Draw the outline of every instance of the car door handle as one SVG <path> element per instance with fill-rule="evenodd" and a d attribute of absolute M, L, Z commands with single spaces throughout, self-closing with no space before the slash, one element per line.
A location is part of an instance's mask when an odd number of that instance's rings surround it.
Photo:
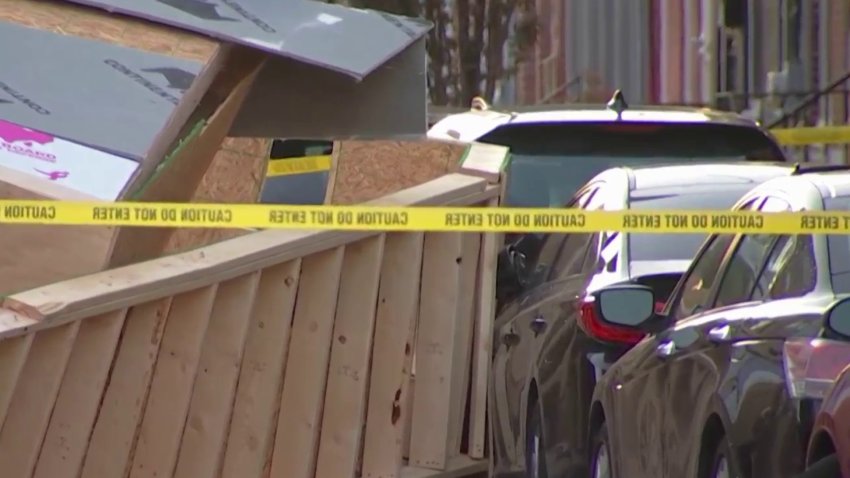
<path fill-rule="evenodd" d="M 514 332 L 507 332 L 502 334 L 501 338 L 502 342 L 505 346 L 509 348 L 518 344 L 520 340 L 520 336 Z"/>
<path fill-rule="evenodd" d="M 546 329 L 547 323 L 543 316 L 538 314 L 530 323 L 530 327 L 535 334 L 536 335 L 541 333 Z"/>
<path fill-rule="evenodd" d="M 674 354 L 676 350 L 675 342 L 671 341 L 667 341 L 662 343 L 656 347 L 656 352 L 658 356 L 664 357 L 668 357 Z"/>
<path fill-rule="evenodd" d="M 731 336 L 731 328 L 729 324 L 725 324 L 712 327 L 708 332 L 708 337 L 710 341 L 717 343 L 727 341 Z"/>

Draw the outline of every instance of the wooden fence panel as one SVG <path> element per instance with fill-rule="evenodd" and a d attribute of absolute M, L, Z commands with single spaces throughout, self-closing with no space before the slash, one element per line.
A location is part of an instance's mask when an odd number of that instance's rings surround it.
<path fill-rule="evenodd" d="M 166 325 L 135 450 L 130 478 L 157 478 L 172 475 L 176 463 L 202 347 L 203 339 L 207 329 L 218 284 L 182 294 L 174 298 Z"/>
<path fill-rule="evenodd" d="M 149 389 L 172 299 L 168 297 L 136 306 L 129 310 L 125 322 L 123 335 L 112 369 L 111 375 L 92 434 L 82 471 L 81 478 L 96 478 L 112 476 L 126 476 L 137 435 L 137 430 L 146 405 Z"/>
<path fill-rule="evenodd" d="M 256 272 L 219 284 L 202 350 L 183 438 L 174 478 L 214 478 L 218 476 L 224 444 L 231 413 L 244 347 L 260 273 Z"/>
<path fill-rule="evenodd" d="M 0 436 L 0 469 L 5 476 L 31 476 L 41 447 L 48 423 L 69 357 L 80 326 L 80 322 L 74 322 L 62 326 L 47 330 L 34 337 L 30 351 L 15 390 Z"/>
<path fill-rule="evenodd" d="M 122 309 L 81 322 L 52 414 L 35 473 L 35 478 L 77 478 L 79 474 L 114 356 L 127 311 Z"/>
<path fill-rule="evenodd" d="M 491 234 L 312 231 L 263 231 L 188 252 L 23 292 L 3 300 L 0 316 L 0 465 L 3 475 L 39 478 L 285 478 L 423 477 L 448 468 L 484 469 L 462 454 L 461 443 L 466 436 L 471 454 L 482 458 L 486 392 L 490 347 L 483 331 L 492 326 L 493 273 L 498 238 Z M 455 174 L 395 194 L 375 203 L 398 205 L 484 205 L 501 191 L 483 179 Z"/>
<path fill-rule="evenodd" d="M 362 476 L 396 478 L 402 466 L 402 448 L 405 432 L 410 432 L 404 426 L 411 411 L 408 407 L 408 399 L 415 330 L 418 315 L 423 244 L 424 233 L 394 233 L 387 236 L 381 273 L 372 354 L 372 362 L 362 464 Z"/>
<path fill-rule="evenodd" d="M 270 457 L 278 416 L 282 383 L 301 268 L 301 260 L 298 259 L 262 270 L 255 301 L 235 399 L 221 478 L 261 477 Z"/>
<path fill-rule="evenodd" d="M 316 473 L 316 478 L 355 478 L 361 450 L 361 441 L 366 410 L 366 403 L 374 324 L 385 237 L 384 234 L 350 244 L 346 247 L 336 311 L 325 401 Z"/>
<path fill-rule="evenodd" d="M 271 478 L 308 478 L 314 474 L 330 351 L 330 346 L 344 251 L 344 246 L 305 257 L 302 262 L 302 274 L 296 302 L 289 356 L 285 373 L 278 423 L 271 466 Z"/>

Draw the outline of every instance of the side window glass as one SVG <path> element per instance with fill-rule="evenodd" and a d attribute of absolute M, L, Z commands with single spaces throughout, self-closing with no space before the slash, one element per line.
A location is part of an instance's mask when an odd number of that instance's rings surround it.
<path fill-rule="evenodd" d="M 749 300 L 757 279 L 774 242 L 777 236 L 765 234 L 755 234 L 753 235 L 744 235 L 729 262 L 720 285 L 715 307 L 731 305 Z"/>
<path fill-rule="evenodd" d="M 712 237 L 709 244 L 695 261 L 682 285 L 677 302 L 671 309 L 673 318 L 677 320 L 692 315 L 702 309 L 706 308 L 715 279 L 722 261 L 735 236 L 734 234 L 724 234 Z"/>
<path fill-rule="evenodd" d="M 754 297 L 760 299 L 766 297 L 772 300 L 804 296 L 815 289 L 817 277 L 816 262 L 813 243 L 811 235 L 799 235 L 789 236 L 780 237 L 761 275 L 753 293 Z"/>
<path fill-rule="evenodd" d="M 521 257 L 523 262 L 517 273 L 520 287 L 527 290 L 537 285 L 547 278 L 563 243 L 570 234 L 550 234 L 528 233 L 519 235 L 518 239 L 513 242 L 513 246 Z M 565 205 L 566 209 L 578 207 L 592 198 L 597 189 L 590 189 L 582 192 L 577 195 Z"/>
<path fill-rule="evenodd" d="M 594 234 L 590 233 L 575 233 L 568 235 L 567 239 L 563 242 L 562 250 L 552 270 L 551 280 L 561 279 L 573 275 L 581 273 L 583 269 L 583 264 L 590 248 Z"/>
<path fill-rule="evenodd" d="M 561 234 L 547 234 L 543 237 L 540 251 L 533 266 L 529 268 L 526 281 L 526 287 L 532 287 L 537 285 L 544 281 L 549 275 L 559 252 L 566 241 L 570 234 L 559 233 Z"/>
<path fill-rule="evenodd" d="M 585 259 L 593 242 L 594 233 L 573 233 L 568 235 L 562 243 L 557 257 L 547 280 L 556 280 L 581 273 Z M 600 186 L 589 190 L 572 203 L 572 207 L 590 210 L 597 209 L 603 199 Z"/>

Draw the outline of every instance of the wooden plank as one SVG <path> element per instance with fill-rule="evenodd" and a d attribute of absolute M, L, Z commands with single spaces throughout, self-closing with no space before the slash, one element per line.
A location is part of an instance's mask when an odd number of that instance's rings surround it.
<path fill-rule="evenodd" d="M 487 404 L 488 384 L 492 355 L 493 325 L 495 318 L 495 300 L 497 259 L 504 242 L 502 233 L 483 233 L 476 290 L 475 329 L 472 354 L 472 387 L 471 385 L 468 455 L 473 459 L 484 459 L 487 440 L 486 428 L 487 416 L 486 412 Z M 495 207 L 494 200 L 488 206 Z"/>
<path fill-rule="evenodd" d="M 363 240 L 346 246 L 337 305 L 323 417 L 321 423 L 321 436 L 315 478 L 355 478 L 360 455 L 367 396 L 373 335 L 381 265 L 385 236 L 381 235 Z"/>
<path fill-rule="evenodd" d="M 121 341 L 91 437 L 80 478 L 98 478 L 110 476 L 125 477 L 129 465 L 131 452 L 136 440 L 138 427 L 147 401 L 149 388 L 171 304 L 171 298 L 166 298 L 132 307 L 128 312 Z"/>
<path fill-rule="evenodd" d="M 220 77 L 236 75 L 240 77 L 218 109 L 208 120 L 202 131 L 185 147 L 180 149 L 169 162 L 168 167 L 153 177 L 136 195 L 135 200 L 186 202 L 192 198 L 227 133 L 265 60 L 260 52 L 237 48 L 232 62 L 226 65 Z M 113 238 L 110 249 L 104 262 L 104 268 L 112 268 L 160 257 L 164 251 L 175 229 L 165 228 L 125 227 L 118 229 Z"/>
<path fill-rule="evenodd" d="M 270 474 L 270 478 L 312 478 L 314 474 L 333 327 L 344 249 L 341 247 L 302 258 L 302 274 L 296 302 L 289 356 L 287 363 Z"/>
<path fill-rule="evenodd" d="M 411 360 L 410 369 L 410 376 L 408 390 L 403 407 L 405 411 L 404 416 L 402 435 L 402 456 L 405 461 L 409 461 L 410 453 L 410 443 L 412 424 L 413 399 L 415 395 L 416 386 L 415 379 L 415 360 Z M 411 343 L 415 345 L 415 331 Z M 415 358 L 415 349 L 412 357 Z"/>
<path fill-rule="evenodd" d="M 57 398 L 35 470 L 34 478 L 78 478 L 89 442 L 91 432 L 102 398 L 127 311 L 121 309 L 81 323 Z"/>
<path fill-rule="evenodd" d="M 452 399 L 457 397 L 453 390 L 452 367 L 457 359 L 455 346 L 461 285 L 461 266 L 463 247 L 462 233 L 428 233 L 425 237 L 423 260 L 420 314 L 417 332 L 416 353 L 416 393 L 414 400 L 410 449 L 410 463 L 414 466 L 444 470 L 449 456 L 450 436 L 450 411 Z"/>
<path fill-rule="evenodd" d="M 419 313 L 420 285 L 424 233 L 392 233 L 387 235 L 381 272 L 372 355 L 372 363 L 361 476 L 391 478 L 398 477 L 402 464 L 402 449 L 406 423 L 411 411 L 408 407 L 410 378 L 416 321 Z"/>
<path fill-rule="evenodd" d="M 480 252 L 481 237 L 479 233 L 463 233 L 462 260 L 460 266 L 460 285 L 457 308 L 456 330 L 454 336 L 455 344 L 454 360 L 451 378 L 451 390 L 449 414 L 449 421 L 450 425 L 448 447 L 450 457 L 460 454 L 464 428 L 464 420 L 470 380 L 472 344 L 474 321 L 473 317 L 478 267 Z"/>
<path fill-rule="evenodd" d="M 174 469 L 200 356 L 202 343 L 208 324 L 217 286 L 213 285 L 178 296 L 173 299 L 151 385 L 148 399 L 132 463 L 130 478 L 157 478 L 171 476 Z"/>
<path fill-rule="evenodd" d="M 238 383 L 221 478 L 260 477 L 270 453 L 276 423 L 287 353 L 302 260 L 297 259 L 262 271 L 256 297 Z"/>
<path fill-rule="evenodd" d="M 173 478 L 214 478 L 218 476 L 228 426 L 247 333 L 260 273 L 256 272 L 223 283 L 219 285 L 201 355 L 198 372 L 193 389 L 186 428 L 183 433 L 182 444 Z"/>
<path fill-rule="evenodd" d="M 0 429 L 2 429 L 3 424 L 20 376 L 30 350 L 34 334 L 25 335 L 4 340 L 0 340 Z"/>
<path fill-rule="evenodd" d="M 4 476 L 29 477 L 33 471 L 55 401 L 79 327 L 79 321 L 64 326 L 42 331 L 35 337 L 28 357 L 18 381 L 0 436 L 0 469 Z"/>
<path fill-rule="evenodd" d="M 464 455 L 460 455 L 450 459 L 447 464 L 446 469 L 441 471 L 436 471 L 432 469 L 413 467 L 406 467 L 402 469 L 401 478 L 454 478 L 471 477 L 486 473 L 488 464 L 487 461 L 471 459 L 470 457 Z"/>
<path fill-rule="evenodd" d="M 16 327 L 0 329 L 0 338 L 23 334 L 25 330 L 36 330 L 79 318 L 83 318 L 188 291 L 327 249 L 379 234 L 379 232 L 303 231 L 289 231 L 269 230 L 248 235 L 206 247 L 202 249 L 165 257 L 152 261 L 102 272 L 16 294 L 4 299 L 2 306 L 34 319 Z M 498 195 L 498 188 L 486 186 L 484 179 L 460 175 L 448 175 L 430 183 L 406 190 L 370 204 L 409 205 L 460 205 L 476 203 Z"/>

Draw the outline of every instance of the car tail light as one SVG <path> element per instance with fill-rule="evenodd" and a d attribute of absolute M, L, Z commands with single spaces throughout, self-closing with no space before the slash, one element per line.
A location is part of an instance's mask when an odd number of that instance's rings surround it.
<path fill-rule="evenodd" d="M 850 362 L 850 343 L 823 339 L 798 338 L 785 340 L 783 351 L 783 362 L 788 390 L 791 397 L 798 398 L 823 399 L 834 381 L 840 373 Z"/>
<path fill-rule="evenodd" d="M 604 323 L 597 314 L 593 297 L 588 297 L 581 302 L 579 315 L 581 324 L 585 331 L 593 338 L 602 341 L 633 345 L 639 342 L 646 335 L 641 332 L 631 330 Z"/>

